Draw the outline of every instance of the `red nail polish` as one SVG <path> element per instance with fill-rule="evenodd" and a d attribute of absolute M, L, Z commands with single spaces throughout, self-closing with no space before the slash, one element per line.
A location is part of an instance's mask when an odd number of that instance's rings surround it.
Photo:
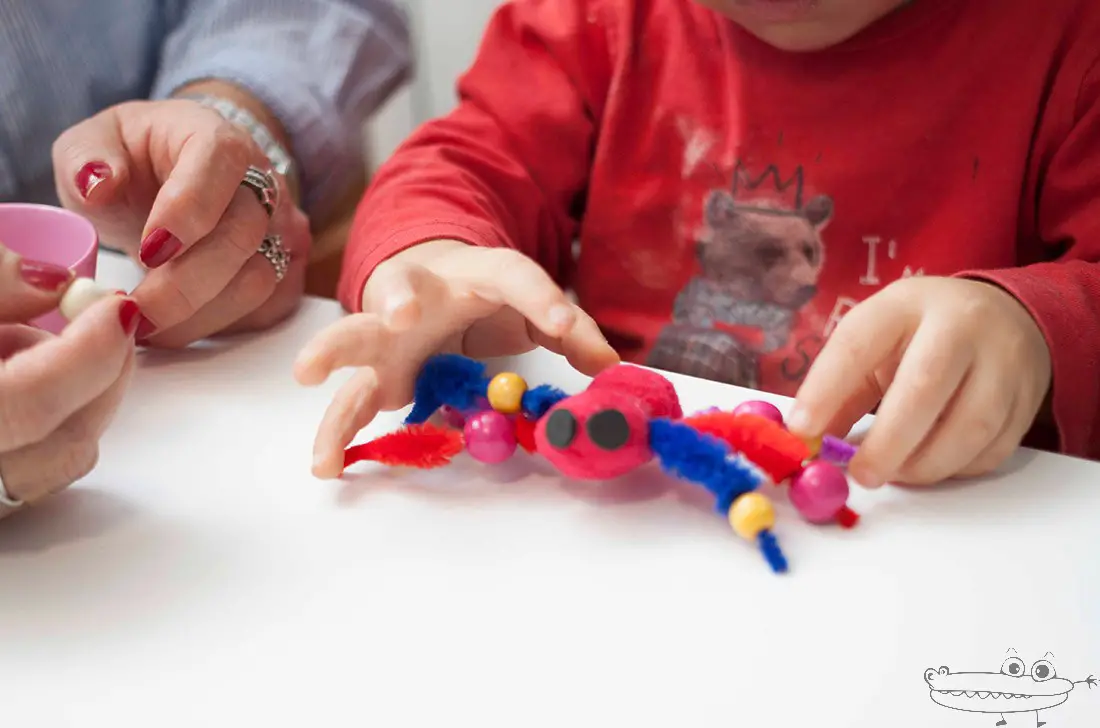
<path fill-rule="evenodd" d="M 140 321 L 136 326 L 136 331 L 135 335 L 138 342 L 147 343 L 147 340 L 156 332 L 157 328 L 153 322 L 141 315 Z"/>
<path fill-rule="evenodd" d="M 164 228 L 158 228 L 149 233 L 140 245 L 139 254 L 140 259 L 147 268 L 154 269 L 166 264 L 182 247 L 181 241 Z"/>
<path fill-rule="evenodd" d="M 138 304 L 131 300 L 124 300 L 120 306 L 119 313 L 120 323 L 124 332 L 127 337 L 133 336 L 139 325 L 139 320 L 143 319 Z"/>
<path fill-rule="evenodd" d="M 106 163 L 99 161 L 94 161 L 86 164 L 79 170 L 76 176 L 76 185 L 82 197 L 86 200 L 93 190 L 101 183 L 110 177 L 112 173 L 111 169 Z"/>
<path fill-rule="evenodd" d="M 20 263 L 20 274 L 24 281 L 29 285 L 40 290 L 51 293 L 56 293 L 71 282 L 74 278 L 72 271 L 55 265 L 23 259 Z"/>

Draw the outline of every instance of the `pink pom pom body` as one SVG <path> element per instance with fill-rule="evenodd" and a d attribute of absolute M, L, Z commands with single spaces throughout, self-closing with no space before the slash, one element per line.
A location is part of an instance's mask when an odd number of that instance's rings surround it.
<path fill-rule="evenodd" d="M 627 393 L 608 388 L 591 388 L 559 403 L 539 421 L 535 435 L 538 452 L 567 477 L 582 480 L 606 480 L 624 475 L 652 460 L 648 433 L 649 413 L 633 392 Z"/>
<path fill-rule="evenodd" d="M 815 461 L 807 466 L 792 479 L 789 492 L 790 501 L 806 521 L 816 524 L 830 523 L 836 520 L 838 514 L 845 508 L 849 495 L 849 484 L 845 474 L 839 467 L 823 461 Z"/>
<path fill-rule="evenodd" d="M 733 411 L 733 415 L 751 415 L 772 421 L 780 425 L 784 425 L 784 419 L 782 414 L 776 406 L 766 401 L 747 401 L 736 407 Z"/>
<path fill-rule="evenodd" d="M 622 364 L 605 370 L 596 376 L 590 384 L 587 391 L 614 391 L 635 398 L 650 418 L 662 418 L 679 419 L 684 416 L 679 399 L 673 384 L 665 377 L 654 371 L 631 365 Z"/>
<path fill-rule="evenodd" d="M 491 410 L 473 415 L 467 419 L 464 428 L 464 437 L 467 451 L 471 457 L 483 463 L 494 464 L 505 461 L 515 453 L 517 444 L 513 422 L 506 416 Z"/>

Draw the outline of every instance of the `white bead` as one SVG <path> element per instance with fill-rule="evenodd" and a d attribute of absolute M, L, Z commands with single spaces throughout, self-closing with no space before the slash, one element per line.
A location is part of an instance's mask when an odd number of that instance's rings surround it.
<path fill-rule="evenodd" d="M 95 283 L 92 279 L 84 278 L 78 278 L 70 286 L 62 298 L 59 305 L 59 311 L 64 318 L 70 321 L 74 320 L 97 301 L 114 293 L 110 290 L 103 288 Z"/>

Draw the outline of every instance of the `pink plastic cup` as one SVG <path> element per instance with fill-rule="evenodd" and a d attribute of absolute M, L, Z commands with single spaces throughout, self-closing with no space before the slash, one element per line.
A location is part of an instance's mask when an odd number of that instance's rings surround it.
<path fill-rule="evenodd" d="M 93 225 L 80 215 L 58 207 L 24 203 L 0 203 L 0 244 L 24 258 L 63 267 L 73 271 L 78 277 L 95 278 L 98 250 L 98 237 Z M 52 333 L 60 333 L 68 322 L 55 310 L 29 322 L 33 326 Z"/>

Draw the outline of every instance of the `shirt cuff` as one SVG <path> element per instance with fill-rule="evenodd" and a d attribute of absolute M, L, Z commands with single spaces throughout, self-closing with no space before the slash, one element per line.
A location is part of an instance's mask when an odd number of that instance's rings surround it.
<path fill-rule="evenodd" d="M 964 272 L 956 276 L 990 283 L 999 286 L 1017 299 L 1035 320 L 1047 343 L 1052 358 L 1053 413 L 1058 432 L 1058 447 L 1060 452 L 1071 456 L 1088 457 L 1096 450 L 1095 440 L 1100 402 L 1100 356 L 1095 341 L 1100 321 L 1089 303 L 1098 292 L 1082 288 L 1082 279 L 1092 279 L 1072 269 L 1084 264 L 1077 262 L 1040 264 L 1016 269 Z"/>

